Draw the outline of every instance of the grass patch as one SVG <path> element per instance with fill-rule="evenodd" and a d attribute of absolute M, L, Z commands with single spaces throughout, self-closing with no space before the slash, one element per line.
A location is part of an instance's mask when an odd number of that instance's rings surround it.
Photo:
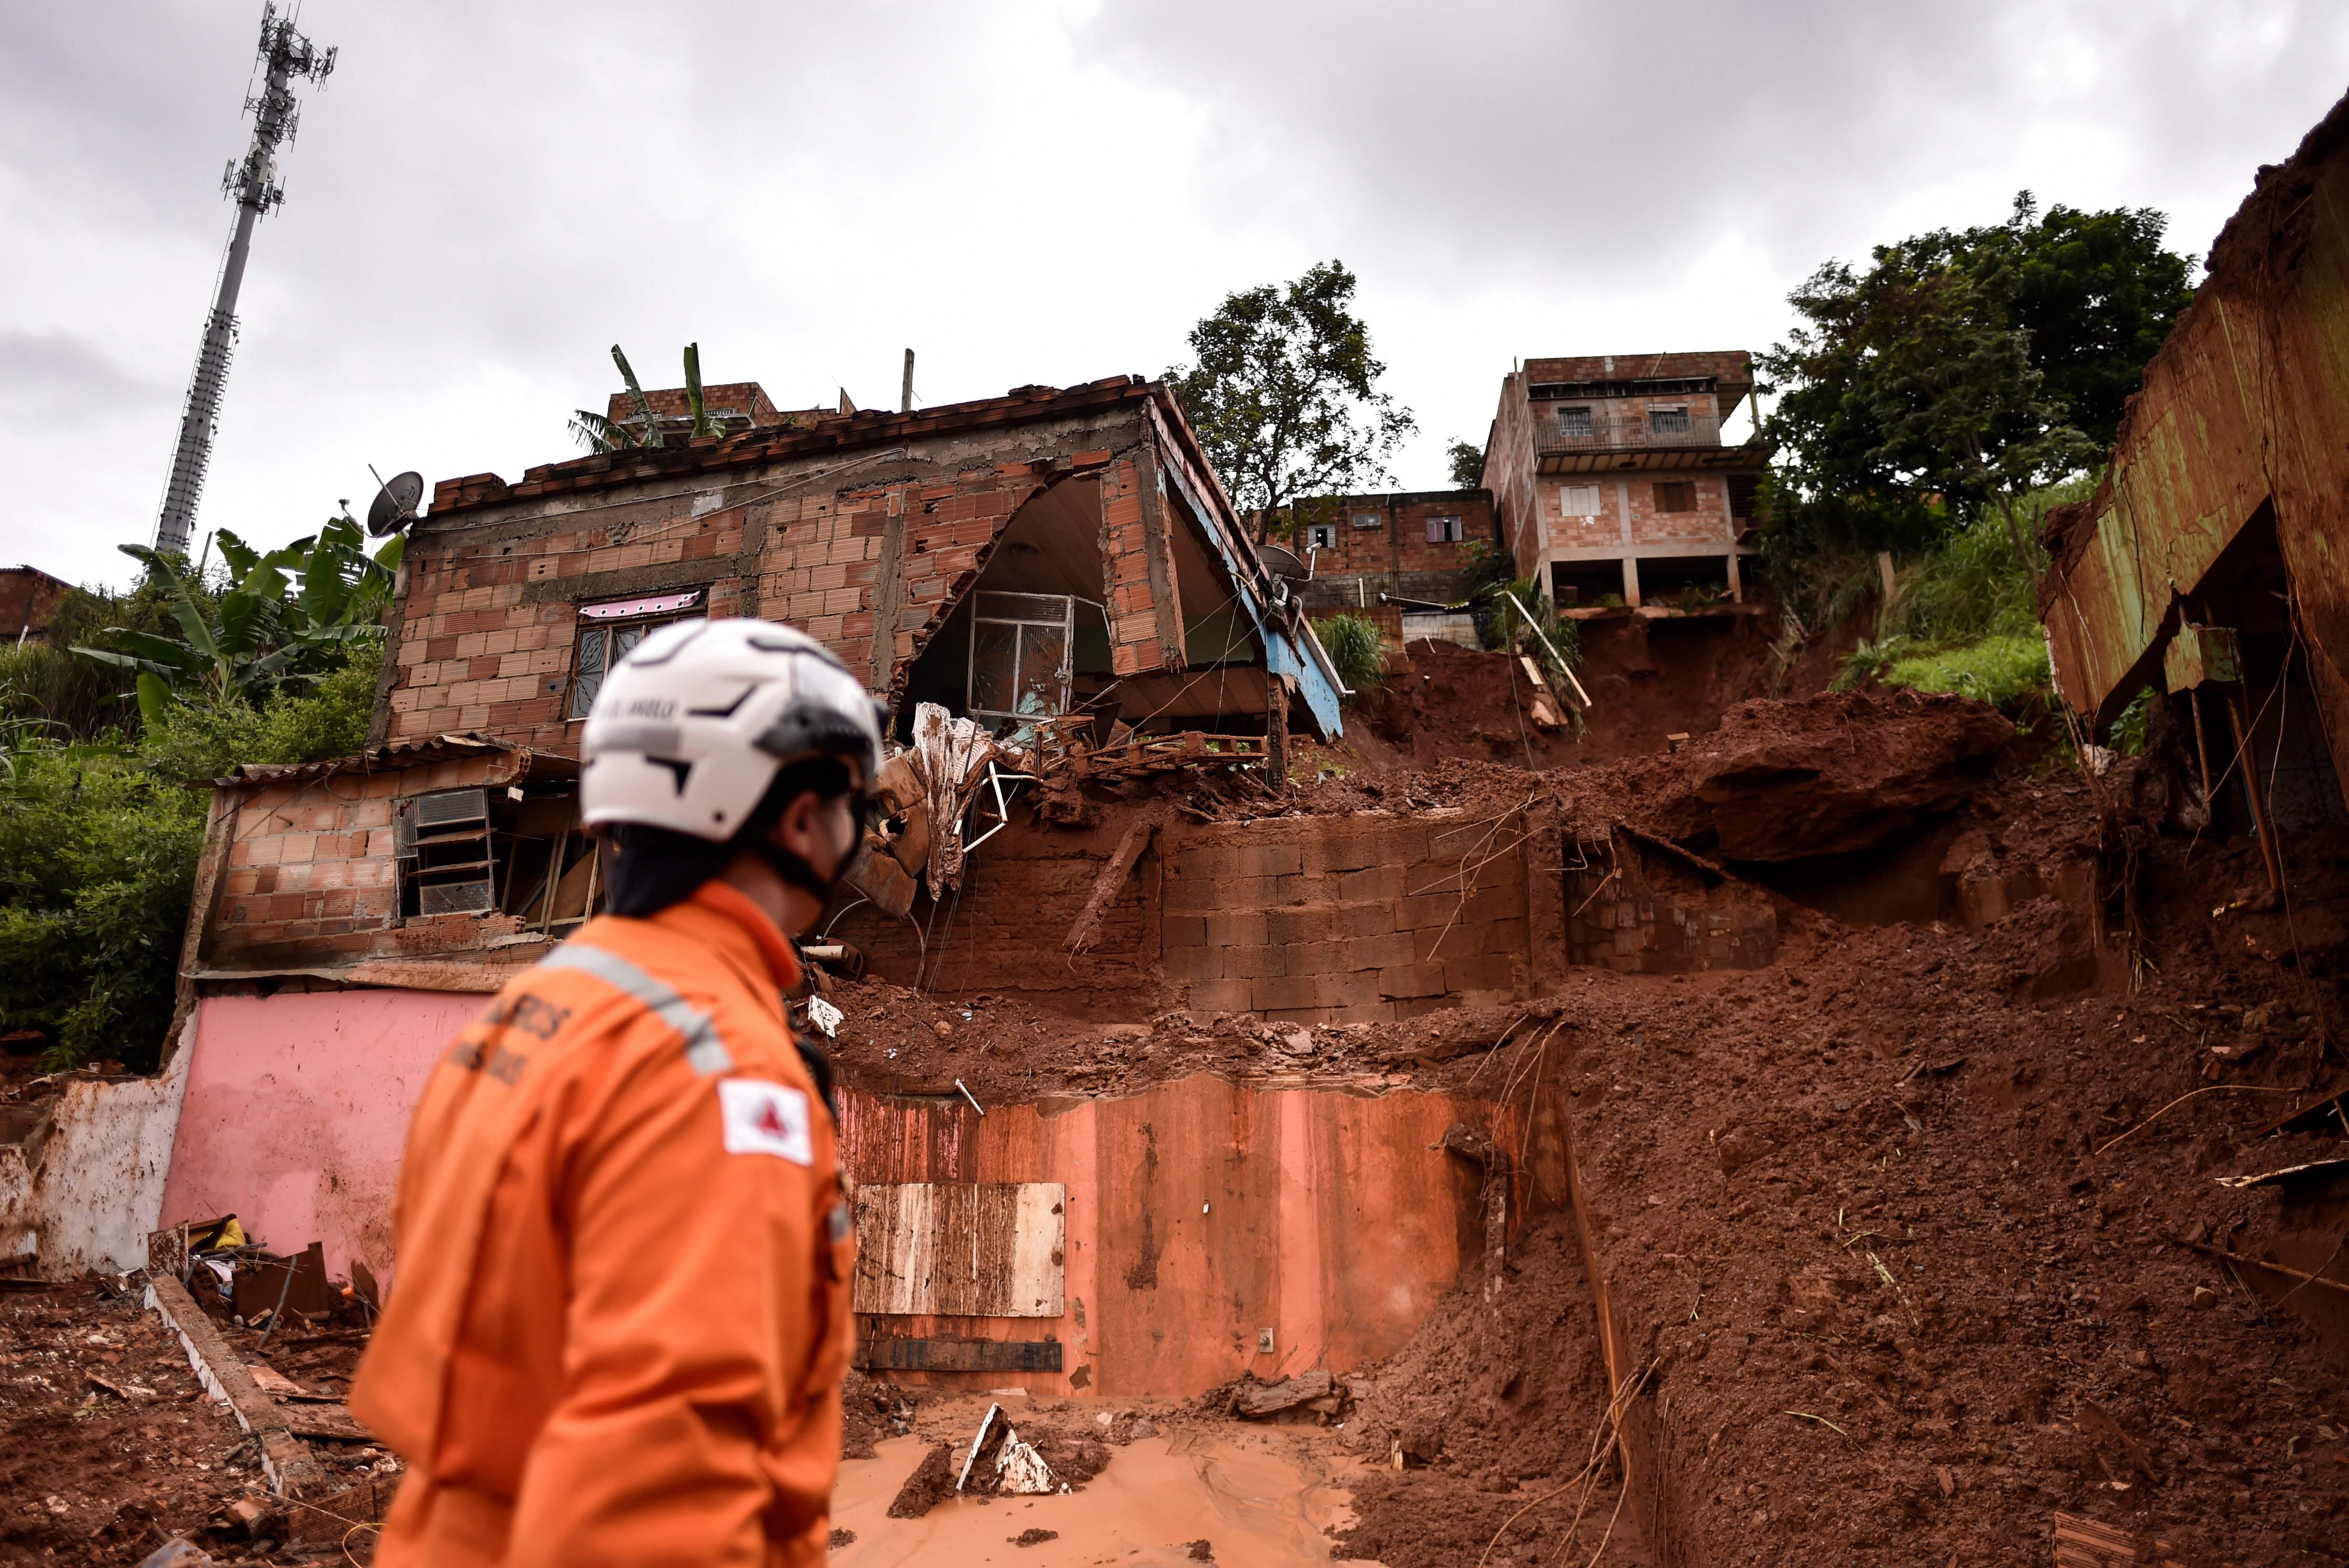
<path fill-rule="evenodd" d="M 2052 675 L 2044 639 L 2034 635 L 1994 635 L 1970 644 L 1895 658 L 1878 678 L 1883 685 L 1930 692 L 1951 692 L 1972 698 L 2001 709 L 2046 687 Z"/>

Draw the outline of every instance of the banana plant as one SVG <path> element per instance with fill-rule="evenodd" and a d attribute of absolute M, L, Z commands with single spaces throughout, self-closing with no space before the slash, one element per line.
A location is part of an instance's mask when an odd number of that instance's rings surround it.
<path fill-rule="evenodd" d="M 610 350 L 636 413 L 632 419 L 618 421 L 588 410 L 576 410 L 569 426 L 573 434 L 590 452 L 607 452 L 643 448 L 657 448 L 663 443 L 658 421 L 621 346 L 615 344 Z M 685 347 L 683 357 L 690 437 L 722 434 L 722 428 L 705 408 L 698 347 L 698 342 Z"/>
<path fill-rule="evenodd" d="M 126 628 L 108 628 L 114 648 L 73 647 L 74 654 L 134 672 L 142 718 L 153 725 L 171 697 L 199 694 L 210 699 L 255 701 L 283 681 L 316 680 L 331 664 L 333 651 L 348 643 L 385 637 L 379 615 L 388 598 L 404 541 L 397 536 L 371 557 L 354 520 L 338 516 L 315 535 L 264 554 L 227 529 L 217 537 L 230 585 L 214 602 L 180 558 L 135 545 L 118 545 L 165 586 L 181 637 L 175 639 Z"/>

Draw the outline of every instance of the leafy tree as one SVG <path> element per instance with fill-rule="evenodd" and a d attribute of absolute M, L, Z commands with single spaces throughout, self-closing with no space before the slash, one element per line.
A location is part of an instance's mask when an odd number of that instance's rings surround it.
<path fill-rule="evenodd" d="M 1484 446 L 1456 439 L 1449 444 L 1447 454 L 1451 481 L 1457 489 L 1473 489 L 1481 485 L 1485 457 Z"/>
<path fill-rule="evenodd" d="M 1756 363 L 1781 397 L 1764 431 L 1779 453 L 1765 505 L 1780 557 L 1925 551 L 1987 507 L 2002 515 L 2016 555 L 2035 571 L 2035 552 L 2021 536 L 2014 502 L 2023 493 L 2083 470 L 2110 441 L 2123 401 L 2189 298 L 2189 260 L 2160 249 L 2165 220 L 2148 210 L 2084 213 L 2058 206 L 2042 217 L 2026 192 L 2005 224 L 1931 233 L 1877 249 L 1866 272 L 1830 261 L 1789 296 L 1804 324 Z"/>
<path fill-rule="evenodd" d="M 1416 424 L 1377 384 L 1386 367 L 1371 355 L 1367 327 L 1351 309 L 1357 279 L 1340 261 L 1316 265 L 1287 285 L 1268 285 L 1232 294 L 1188 335 L 1195 363 L 1169 369 L 1166 378 L 1236 504 L 1250 514 L 1258 539 L 1301 526 L 1300 498 L 1357 493 L 1388 478 L 1387 462 Z"/>
<path fill-rule="evenodd" d="M 75 646 L 72 651 L 96 662 L 136 672 L 141 716 L 152 726 L 171 696 L 200 691 L 210 701 L 258 701 L 284 680 L 312 681 L 343 662 L 346 645 L 384 639 L 380 615 L 388 602 L 404 541 L 395 536 L 370 557 L 353 519 L 332 518 L 318 534 L 263 555 L 223 528 L 217 536 L 232 586 L 213 596 L 180 558 L 137 545 L 118 546 L 147 566 L 149 580 L 165 590 L 180 637 L 123 626 L 106 628 L 111 647 Z"/>
<path fill-rule="evenodd" d="M 1967 239 L 1985 252 L 2006 251 L 2014 275 L 2009 308 L 2014 324 L 2029 335 L 2032 364 L 2044 375 L 2047 394 L 2067 409 L 2070 422 L 2101 450 L 2113 445 L 2127 400 L 2138 389 L 2144 370 L 2193 297 L 2194 258 L 2164 249 L 2167 218 L 2153 209 L 2075 210 L 2058 204 L 2039 216 L 2031 192 L 2023 192 L 2007 224 L 1968 231 Z"/>
<path fill-rule="evenodd" d="M 609 452 L 662 446 L 664 439 L 660 422 L 620 346 L 615 343 L 610 351 L 636 411 L 632 419 L 617 421 L 588 410 L 576 410 L 570 423 L 572 433 L 590 452 Z M 688 438 L 720 434 L 721 428 L 705 407 L 697 342 L 687 345 L 683 352 L 688 409 L 686 434 Z"/>

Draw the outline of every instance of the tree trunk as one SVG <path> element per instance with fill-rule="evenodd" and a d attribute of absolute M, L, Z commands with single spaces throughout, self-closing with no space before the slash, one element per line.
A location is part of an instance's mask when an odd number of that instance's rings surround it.
<path fill-rule="evenodd" d="M 1998 493 L 1998 501 L 2012 543 L 2028 571 L 2033 592 L 2034 611 L 2036 610 L 2041 575 L 2036 557 L 2035 542 L 2025 539 L 2015 514 L 2010 494 L 2002 488 Z"/>

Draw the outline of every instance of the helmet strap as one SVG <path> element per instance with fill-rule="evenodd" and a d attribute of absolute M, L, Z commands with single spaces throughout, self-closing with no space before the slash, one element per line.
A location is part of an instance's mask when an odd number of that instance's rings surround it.
<path fill-rule="evenodd" d="M 806 892 L 821 903 L 828 902 L 839 881 L 838 875 L 828 877 L 819 874 L 810 863 L 797 854 L 776 844 L 767 836 L 760 835 L 751 846 L 761 857 L 783 881 Z"/>
<path fill-rule="evenodd" d="M 820 874 L 809 861 L 773 841 L 773 818 L 754 821 L 744 832 L 749 846 L 783 881 L 809 894 L 822 903 L 827 902 L 863 847 L 871 799 L 862 789 L 853 789 L 847 795 L 851 818 L 851 847 L 830 877 Z"/>

